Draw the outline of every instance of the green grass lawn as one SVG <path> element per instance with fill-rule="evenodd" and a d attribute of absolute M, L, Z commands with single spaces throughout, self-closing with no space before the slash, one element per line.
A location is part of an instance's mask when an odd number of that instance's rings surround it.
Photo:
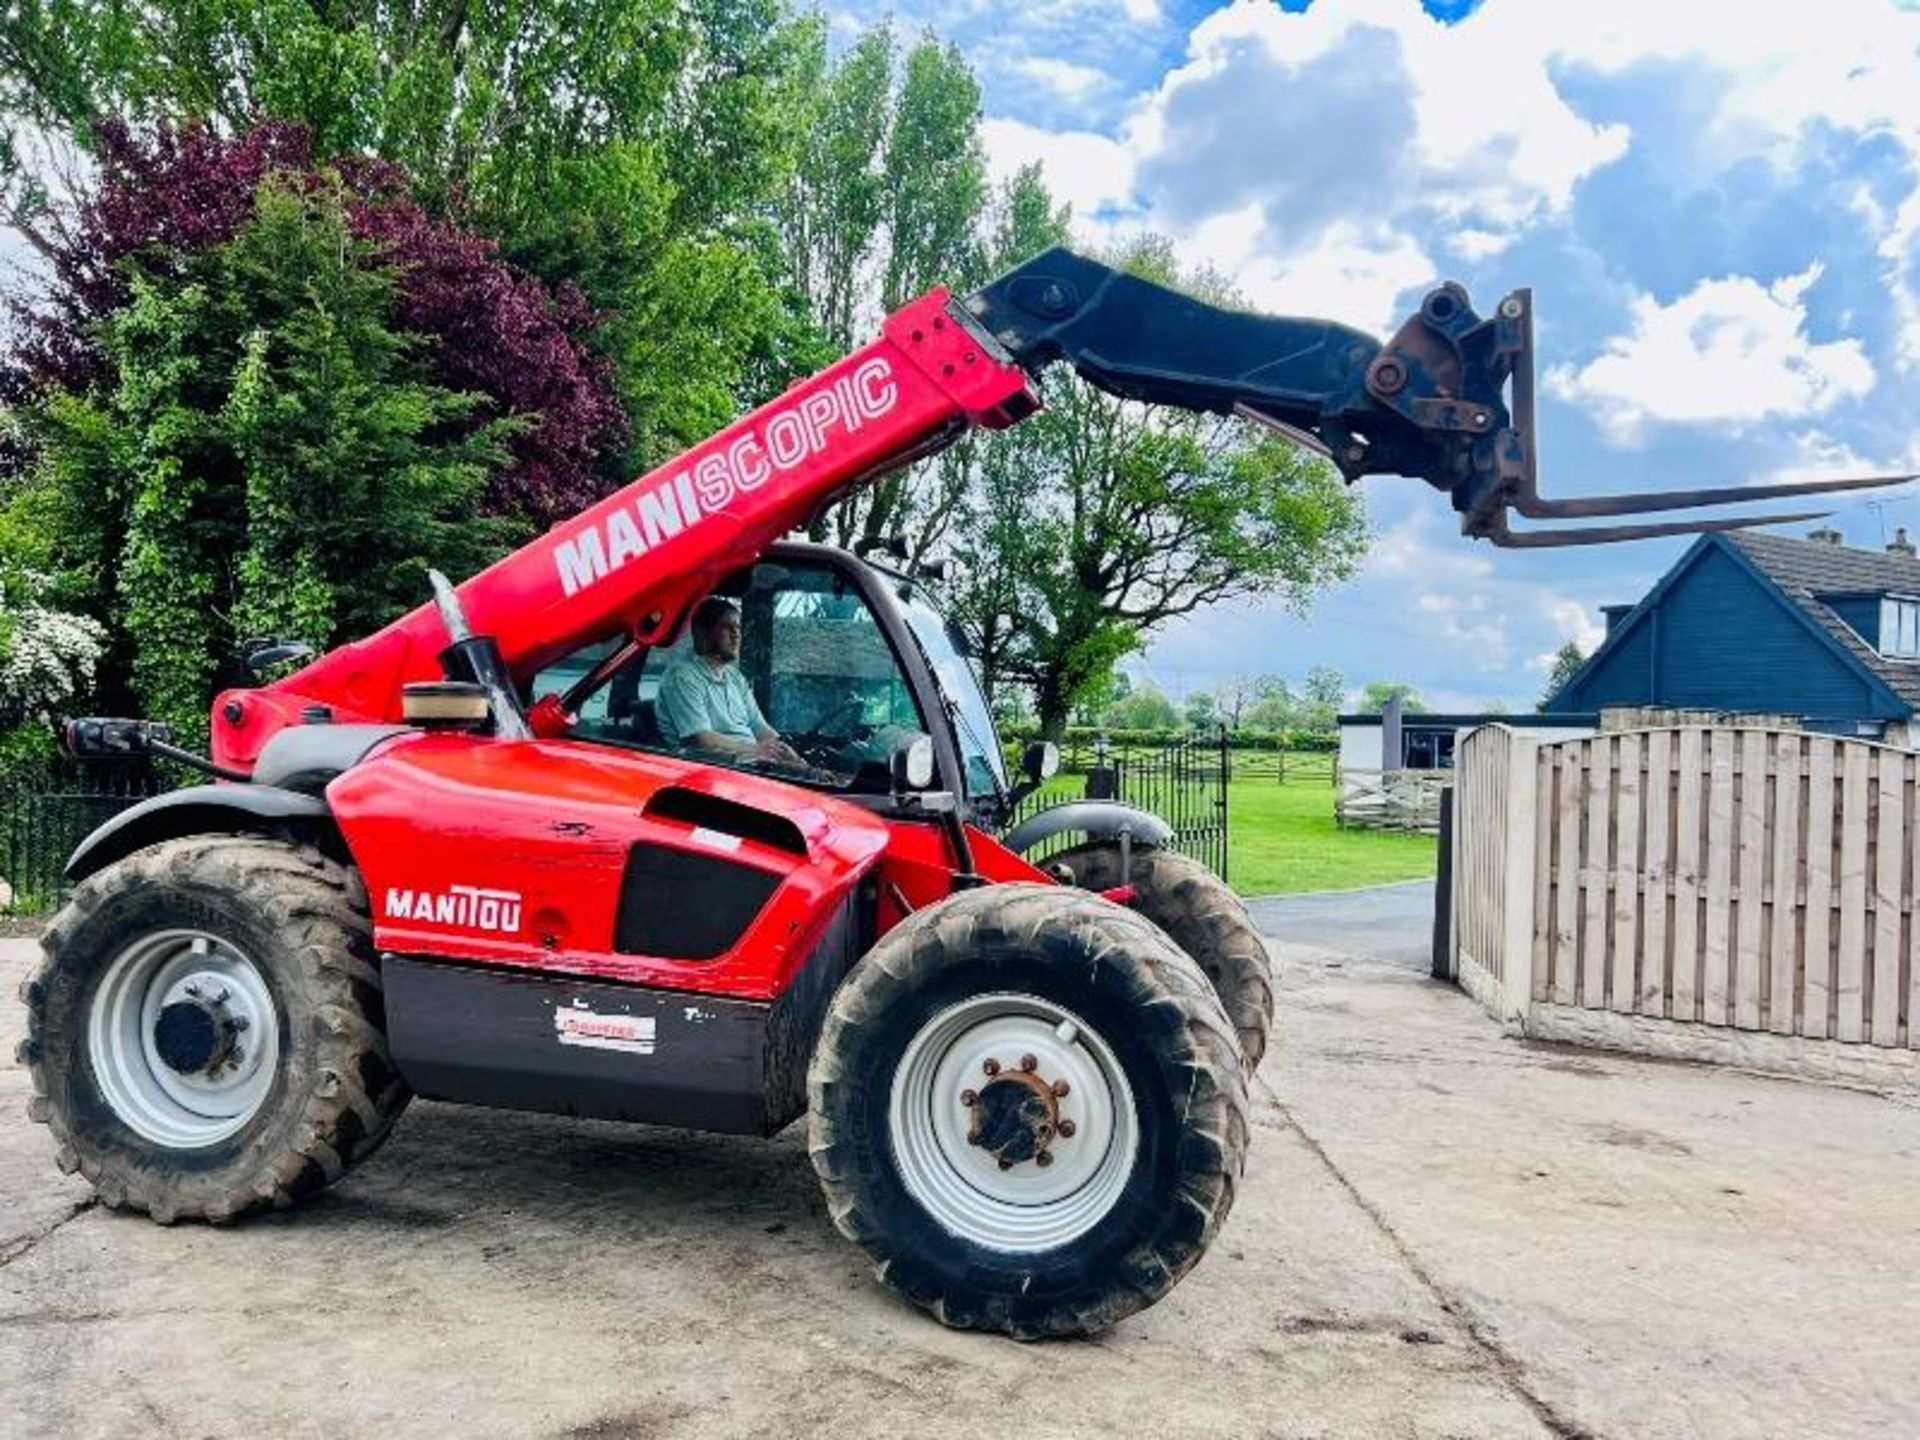
<path fill-rule="evenodd" d="M 1332 785 L 1324 781 L 1282 784 L 1268 780 L 1240 779 L 1230 783 L 1228 800 L 1230 833 L 1229 875 L 1234 888 L 1244 896 L 1338 889 L 1427 877 L 1435 874 L 1436 842 L 1431 836 L 1339 829 L 1334 822 Z"/>

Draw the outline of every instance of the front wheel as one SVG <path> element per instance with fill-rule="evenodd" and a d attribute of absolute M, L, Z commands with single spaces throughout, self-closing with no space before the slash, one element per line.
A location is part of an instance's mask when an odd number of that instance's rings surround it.
<path fill-rule="evenodd" d="M 145 1212 L 164 1224 L 182 1218 L 224 1220 L 256 1207 L 286 1205 L 328 1183 L 383 1142 L 409 1096 L 386 1051 L 381 988 L 363 890 L 356 876 L 313 849 L 255 837 L 215 835 L 170 841 L 136 853 L 85 881 L 46 932 L 41 967 L 23 986 L 29 1033 L 20 1050 L 36 1091 L 28 1113 L 52 1129 L 61 1169 L 84 1173 L 107 1205 Z"/>
<path fill-rule="evenodd" d="M 1108 902 L 1057 886 L 998 885 L 960 895 L 910 916 L 865 957 L 836 996 L 810 1070 L 810 1151 L 836 1225 L 870 1254 L 887 1285 L 949 1325 L 1032 1338 L 1096 1332 L 1158 1300 L 1200 1259 L 1230 1207 L 1247 1145 L 1247 1092 L 1232 1028 L 1199 970 L 1160 931 Z"/>

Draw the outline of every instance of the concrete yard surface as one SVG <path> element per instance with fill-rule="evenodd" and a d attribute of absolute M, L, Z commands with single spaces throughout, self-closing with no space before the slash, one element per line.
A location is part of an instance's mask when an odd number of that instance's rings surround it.
<path fill-rule="evenodd" d="M 827 1221 L 805 1155 L 802 1125 L 766 1142 L 415 1103 L 381 1153 L 308 1206 L 223 1227 L 158 1225 L 91 1205 L 87 1186 L 57 1174 L 45 1131 L 25 1120 L 26 1075 L 0 1069 L 0 1436 L 706 1436 L 873 1435 L 1170 1436 L 1875 1435 L 1920 1433 L 1919 1112 L 1868 1094 L 1611 1056 L 1539 1050 L 1502 1037 L 1473 1004 L 1408 967 L 1308 944 L 1282 924 L 1279 1043 L 1259 1080 L 1251 1166 L 1233 1213 L 1208 1259 L 1159 1306 L 1093 1341 L 1030 1345 L 949 1331 L 891 1298 Z M 9 996 L 31 960 L 32 942 L 0 941 L 0 982 Z M 23 1014 L 0 1004 L 0 1053 L 12 1056 Z"/>

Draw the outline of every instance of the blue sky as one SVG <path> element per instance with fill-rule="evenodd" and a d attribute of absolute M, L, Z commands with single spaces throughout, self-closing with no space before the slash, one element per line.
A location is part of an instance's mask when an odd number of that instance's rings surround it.
<path fill-rule="evenodd" d="M 988 0 L 836 6 L 843 32 L 890 11 L 905 34 L 929 26 L 967 51 L 983 78 L 988 154 L 997 174 L 1036 159 L 1075 211 L 1081 239 L 1099 245 L 1143 227 L 1172 235 L 1185 256 L 1223 268 L 1263 307 L 1389 331 L 1436 279 L 1460 279 L 1483 306 L 1519 284 L 1535 288 L 1542 383 L 1540 434 L 1545 488 L 1561 493 L 1744 483 L 1920 465 L 1920 5 L 1899 0 L 1825 0 L 1815 7 L 1734 0 L 1481 0 L 1293 0 L 1213 6 L 1169 0 L 1027 0 L 1016 23 Z M 1362 576 L 1324 594 L 1305 619 L 1263 605 L 1220 609 L 1167 630 L 1135 667 L 1177 693 L 1247 672 L 1299 676 L 1313 664 L 1337 665 L 1352 681 L 1407 679 L 1447 708 L 1532 705 L 1549 655 L 1567 638 L 1594 643 L 1600 604 L 1637 598 L 1683 549 L 1683 541 L 1520 555 L 1461 540 L 1445 503 L 1419 482 L 1380 477 L 1365 483 L 1376 539 Z M 1909 487 L 1835 510 L 1849 543 L 1877 544 L 1899 524 L 1920 532 L 1920 500 Z"/>

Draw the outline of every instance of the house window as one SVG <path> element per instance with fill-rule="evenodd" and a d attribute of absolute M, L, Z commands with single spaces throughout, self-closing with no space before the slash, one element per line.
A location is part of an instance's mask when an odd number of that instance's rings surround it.
<path fill-rule="evenodd" d="M 1879 650 L 1883 655 L 1899 658 L 1920 658 L 1920 600 L 1888 597 L 1882 600 Z"/>

